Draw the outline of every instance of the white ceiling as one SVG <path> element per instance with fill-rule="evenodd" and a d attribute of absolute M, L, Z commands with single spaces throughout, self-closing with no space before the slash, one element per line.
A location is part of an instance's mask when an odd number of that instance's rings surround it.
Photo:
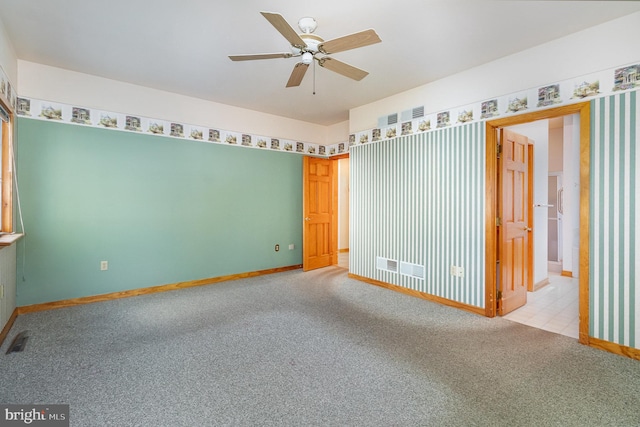
<path fill-rule="evenodd" d="M 81 0 L 1 0 L 0 14 L 19 59 L 40 63 L 323 125 L 328 125 L 348 120 L 348 109 L 386 97 L 609 20 L 640 10 L 640 2 L 628 1 L 380 0 L 315 0 L 243 0 L 233 1 L 211 0 L 115 0 L 103 1 Z M 228 59 L 228 54 L 286 52 L 289 44 L 262 15 L 260 11 L 279 12 L 296 30 L 299 17 L 312 16 L 319 22 L 315 33 L 327 40 L 373 27 L 382 39 L 382 43 L 332 55 L 337 59 L 368 71 L 370 75 L 357 82 L 317 66 L 313 96 L 313 71 L 310 67 L 300 87 L 284 88 L 297 58 L 234 62 Z"/>

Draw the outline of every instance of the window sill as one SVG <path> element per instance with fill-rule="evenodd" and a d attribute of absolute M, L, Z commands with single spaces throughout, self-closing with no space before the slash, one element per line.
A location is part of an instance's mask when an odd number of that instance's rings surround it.
<path fill-rule="evenodd" d="M 2 247 L 9 246 L 11 245 L 24 236 L 24 234 L 20 233 L 16 233 L 12 234 L 8 234 L 0 235 L 0 248 Z"/>

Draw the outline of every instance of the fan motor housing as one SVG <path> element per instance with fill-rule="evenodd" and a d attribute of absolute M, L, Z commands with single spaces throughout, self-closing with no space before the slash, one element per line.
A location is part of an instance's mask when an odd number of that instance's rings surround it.
<path fill-rule="evenodd" d="M 324 40 L 324 39 L 316 35 L 312 34 L 300 34 L 300 36 L 305 42 L 307 46 L 306 52 L 307 51 L 314 53 L 314 54 L 318 52 L 318 46 L 325 41 Z"/>

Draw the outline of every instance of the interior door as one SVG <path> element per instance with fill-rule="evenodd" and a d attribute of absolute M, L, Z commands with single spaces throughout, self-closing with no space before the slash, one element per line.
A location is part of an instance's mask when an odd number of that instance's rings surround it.
<path fill-rule="evenodd" d="M 337 264 L 337 161 L 326 159 L 304 156 L 303 162 L 303 270 L 306 271 Z"/>
<path fill-rule="evenodd" d="M 498 293 L 498 315 L 504 315 L 526 304 L 527 290 L 529 275 L 529 241 L 531 229 L 529 219 L 528 146 L 530 142 L 527 137 L 510 131 L 501 129 L 500 139 L 501 143 L 501 154 L 498 160 L 498 214 L 499 218 L 498 235 L 498 250 L 499 270 Z"/>

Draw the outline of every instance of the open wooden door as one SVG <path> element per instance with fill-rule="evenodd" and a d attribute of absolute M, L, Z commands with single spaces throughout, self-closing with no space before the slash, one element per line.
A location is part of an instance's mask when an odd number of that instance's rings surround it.
<path fill-rule="evenodd" d="M 326 159 L 304 156 L 303 162 L 303 270 L 306 271 L 337 264 L 338 251 L 337 244 L 337 161 Z"/>
<path fill-rule="evenodd" d="M 530 140 L 526 137 L 507 130 L 501 129 L 500 141 L 501 151 L 498 161 L 498 250 L 499 271 L 498 292 L 498 314 L 502 316 L 526 304 L 530 265 L 529 260 L 529 242 L 531 229 L 529 219 L 529 168 L 528 157 Z"/>

